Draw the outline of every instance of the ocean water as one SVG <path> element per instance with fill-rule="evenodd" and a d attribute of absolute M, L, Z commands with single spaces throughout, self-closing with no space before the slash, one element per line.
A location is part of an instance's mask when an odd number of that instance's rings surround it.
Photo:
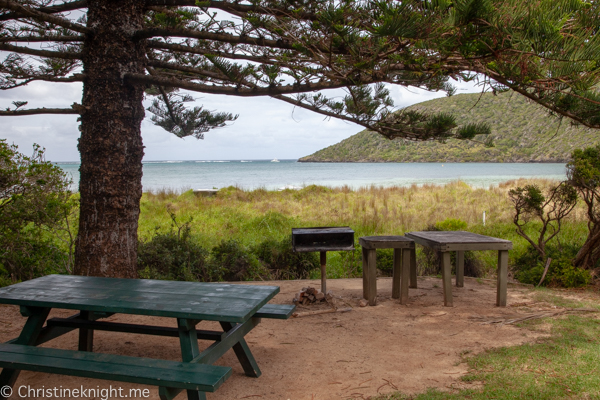
<path fill-rule="evenodd" d="M 229 186 L 235 186 L 245 189 L 264 188 L 268 190 L 278 190 L 286 187 L 299 188 L 313 184 L 334 187 L 348 186 L 353 189 L 373 185 L 385 187 L 431 184 L 442 184 L 460 180 L 474 187 L 487 188 L 512 179 L 534 177 L 559 180 L 565 179 L 565 164 L 557 163 L 369 163 L 300 163 L 295 160 L 282 160 L 275 162 L 268 160 L 216 160 L 212 161 L 149 161 L 143 163 L 143 190 L 173 189 L 178 190 L 223 188 Z M 73 189 L 77 190 L 79 178 L 79 163 L 56 163 L 73 177 Z"/>

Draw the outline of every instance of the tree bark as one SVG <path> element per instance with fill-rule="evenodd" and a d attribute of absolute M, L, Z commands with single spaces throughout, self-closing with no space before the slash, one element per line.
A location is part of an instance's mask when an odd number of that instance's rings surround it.
<path fill-rule="evenodd" d="M 75 273 L 81 275 L 121 277 L 133 278 L 137 276 L 136 264 L 137 256 L 137 233 L 140 201 L 142 192 L 141 186 L 143 147 L 141 133 L 141 122 L 144 116 L 142 87 L 126 83 L 123 77 L 129 73 L 144 73 L 145 53 L 144 41 L 134 40 L 135 32 L 143 27 L 144 0 L 88 0 L 87 26 L 93 31 L 84 40 L 82 57 L 85 75 L 82 104 L 84 109 L 81 119 L 81 135 L 78 146 L 81 156 L 80 179 L 80 216 L 75 258 Z"/>

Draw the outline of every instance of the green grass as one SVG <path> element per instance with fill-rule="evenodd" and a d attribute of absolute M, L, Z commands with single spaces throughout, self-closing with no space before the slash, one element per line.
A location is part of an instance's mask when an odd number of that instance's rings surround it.
<path fill-rule="evenodd" d="M 377 400 L 427 400 L 448 399 L 452 400 L 467 399 L 530 399 L 541 400 L 572 399 L 600 399 L 600 320 L 595 316 L 570 316 L 559 318 L 528 321 L 519 326 L 529 329 L 543 329 L 550 332 L 550 337 L 531 344 L 490 350 L 475 356 L 464 355 L 463 361 L 468 364 L 470 372 L 461 379 L 466 382 L 475 382 L 483 384 L 482 388 L 447 392 L 432 388 L 425 393 L 410 395 L 399 393 L 378 397 Z M 556 306 L 577 308 L 593 306 L 599 309 L 598 302 L 583 302 L 567 299 L 555 294 L 549 289 L 537 290 L 534 298 L 538 301 L 548 302 Z"/>

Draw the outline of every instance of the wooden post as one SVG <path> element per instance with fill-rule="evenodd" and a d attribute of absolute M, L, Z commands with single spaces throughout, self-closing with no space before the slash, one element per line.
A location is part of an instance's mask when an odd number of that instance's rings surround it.
<path fill-rule="evenodd" d="M 408 301 L 409 278 L 411 265 L 411 253 L 409 249 L 395 249 L 398 253 L 402 252 L 402 268 L 401 289 L 400 304 L 406 305 Z"/>
<path fill-rule="evenodd" d="M 445 251 L 440 253 L 440 260 L 441 264 L 443 285 L 444 301 L 444 306 L 452 307 L 453 305 L 452 291 L 451 278 L 451 261 L 450 252 Z"/>
<path fill-rule="evenodd" d="M 401 292 L 401 279 L 405 279 L 403 278 L 404 272 L 403 274 L 404 265 L 402 259 L 402 249 L 393 248 L 393 267 L 392 290 L 392 298 L 396 299 L 400 298 Z"/>
<path fill-rule="evenodd" d="M 377 292 L 376 271 L 376 249 L 368 249 L 367 252 L 367 299 L 371 307 L 376 305 Z"/>
<path fill-rule="evenodd" d="M 369 276 L 368 273 L 369 269 L 368 258 L 368 251 L 369 250 L 364 247 L 362 247 L 362 256 L 363 290 L 363 297 L 364 299 L 368 299 L 369 288 L 368 281 Z"/>
<path fill-rule="evenodd" d="M 79 328 L 79 339 L 78 350 L 82 351 L 93 352 L 93 336 L 94 330 L 85 328 Z M 90 311 L 80 310 L 80 319 L 90 320 Z"/>
<path fill-rule="evenodd" d="M 321 274 L 321 292 L 325 294 L 327 293 L 326 284 L 326 251 L 321 251 L 320 254 Z"/>
<path fill-rule="evenodd" d="M 417 280 L 416 259 L 416 250 L 417 249 L 413 248 L 411 249 L 405 250 L 410 252 L 410 288 L 417 288 Z"/>
<path fill-rule="evenodd" d="M 456 251 L 456 286 L 459 287 L 464 287 L 464 251 Z"/>
<path fill-rule="evenodd" d="M 498 259 L 497 282 L 497 301 L 496 305 L 502 307 L 506 306 L 507 300 L 507 286 L 508 264 L 508 250 L 499 250 L 498 253 Z"/>

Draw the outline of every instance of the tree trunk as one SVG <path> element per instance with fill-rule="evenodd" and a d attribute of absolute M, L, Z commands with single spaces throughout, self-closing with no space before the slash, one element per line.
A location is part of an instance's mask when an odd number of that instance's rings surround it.
<path fill-rule="evenodd" d="M 122 77 L 127 73 L 143 73 L 145 60 L 144 43 L 131 39 L 135 32 L 142 27 L 144 11 L 144 0 L 88 0 L 87 26 L 95 32 L 86 37 L 83 47 L 83 63 L 85 76 L 82 105 L 84 109 L 81 119 L 81 135 L 78 146 L 81 156 L 80 179 L 80 216 L 75 258 L 75 273 L 81 275 L 121 277 L 136 278 L 137 236 L 139 205 L 142 191 L 141 187 L 143 147 L 141 135 L 141 122 L 144 117 L 143 98 L 143 89 L 126 83 Z"/>

